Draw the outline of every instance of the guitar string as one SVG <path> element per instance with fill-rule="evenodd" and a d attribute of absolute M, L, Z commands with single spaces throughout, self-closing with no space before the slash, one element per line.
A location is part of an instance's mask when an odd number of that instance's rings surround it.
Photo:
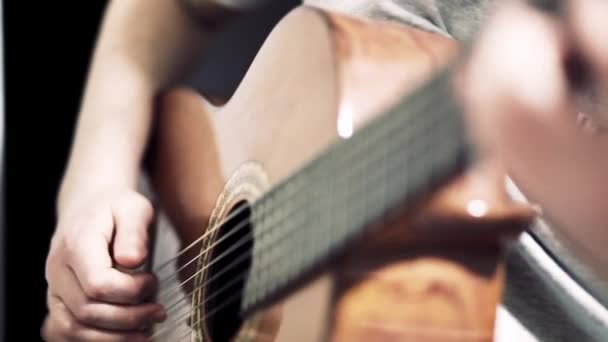
<path fill-rule="evenodd" d="M 232 303 L 238 299 L 243 295 L 240 293 L 235 293 L 227 299 L 221 304 L 209 312 L 204 318 L 205 321 L 207 321 L 217 314 L 222 310 L 228 305 Z M 194 332 L 204 321 L 199 318 L 196 322 L 188 327 L 188 331 L 177 340 L 180 341 L 189 336 L 193 334 Z M 179 319 L 178 325 L 182 320 L 187 323 L 187 319 L 192 317 L 188 317 L 188 311 Z M 201 305 L 204 305 L 204 303 L 197 305 L 192 309 L 197 310 Z M 242 272 L 241 277 L 246 276 L 246 272 Z"/>
<path fill-rule="evenodd" d="M 233 264 L 226 267 L 212 277 L 212 279 L 210 278 L 208 282 L 197 287 L 196 290 L 192 291 L 191 293 L 203 287 L 204 287 L 211 281 L 218 277 L 222 274 L 229 269 L 232 269 L 236 264 L 241 262 L 245 260 L 249 257 L 251 252 L 252 252 L 253 248 L 250 248 L 246 251 L 245 251 L 238 257 L 233 261 Z M 207 265 L 206 266 L 196 272 L 196 274 L 198 274 L 202 272 L 206 269 L 208 268 Z M 295 220 L 292 222 L 300 222 L 300 220 Z M 177 300 L 182 302 L 184 298 Z M 239 244 L 239 245 L 242 244 L 242 240 Z M 181 287 L 175 287 L 179 289 Z M 298 227 L 297 225 L 293 227 Z M 185 305 L 190 305 L 186 303 Z M 265 263 L 264 266 L 266 266 Z"/>
<path fill-rule="evenodd" d="M 176 295 L 179 296 L 179 289 L 184 285 L 193 280 L 195 276 L 206 270 L 211 264 L 216 262 L 218 258 L 223 258 L 234 250 L 229 250 L 231 251 L 226 251 L 225 255 L 222 255 L 215 259 L 210 262 L 202 268 L 198 270 L 191 276 L 185 281 L 181 284 L 177 285 L 172 288 L 173 290 L 177 290 Z M 249 221 L 244 221 L 232 229 L 237 230 L 243 229 Z M 247 242 L 252 241 L 252 239 L 245 241 L 243 240 L 248 236 L 245 236 L 235 243 L 235 246 L 237 243 L 239 247 Z M 244 257 L 249 256 L 249 252 L 253 250 L 249 249 L 249 250 L 240 255 L 237 259 L 241 259 Z M 280 236 L 284 237 L 294 229 L 286 230 Z M 305 217 L 300 210 L 295 218 Z M 276 225 L 284 220 L 281 220 L 277 222 L 272 222 Z M 223 273 L 227 270 L 223 269 L 217 273 Z M 295 220 L 295 219 L 291 222 L 299 222 L 302 220 Z M 284 219 L 288 219 L 285 216 Z M 264 248 L 264 245 L 260 246 Z M 293 227 L 298 227 L 297 225 Z"/>
<path fill-rule="evenodd" d="M 297 226 L 296 225 L 296 227 L 297 227 Z M 204 286 L 204 285 L 203 284 L 203 286 Z"/>
<path fill-rule="evenodd" d="M 228 288 L 234 285 L 235 282 L 240 280 L 244 278 L 248 273 L 247 271 L 241 273 L 214 293 L 206 298 L 203 302 L 195 306 L 193 309 L 196 309 L 210 300 L 214 298 L 222 292 L 223 292 Z M 220 311 L 224 307 L 232 302 L 238 298 L 243 293 L 240 292 L 236 293 L 213 310 L 207 315 L 206 315 L 205 319 L 211 318 L 215 313 Z M 161 329 L 163 333 L 175 327 L 187 319 L 190 312 L 185 312 L 170 322 L 170 326 L 165 326 Z M 201 322 L 199 319 L 191 328 L 193 329 L 197 327 Z M 193 332 L 189 331 L 186 335 L 179 339 L 181 340 L 186 336 L 191 334 Z M 208 282 L 198 287 L 199 289 L 206 286 Z M 154 336 L 158 336 L 161 334 L 159 331 L 159 334 Z"/>
<path fill-rule="evenodd" d="M 230 304 L 231 304 L 239 299 L 240 295 L 238 292 L 230 297 L 219 306 L 210 311 L 206 319 L 209 319 Z M 177 340 L 178 342 L 189 336 L 193 334 L 195 329 L 197 329 L 201 322 L 200 320 L 196 321 L 191 327 L 188 327 L 189 331 L 185 334 L 180 336 Z M 159 336 L 155 333 L 150 337 L 150 341 Z M 185 323 L 186 325 L 189 318 L 184 318 L 184 322 L 180 322 L 177 324 Z M 166 334 L 167 331 L 164 331 L 162 335 Z M 197 307 L 201 305 L 199 304 Z M 196 309 L 198 308 L 193 308 Z"/>
<path fill-rule="evenodd" d="M 229 214 L 224 220 L 210 228 L 200 237 L 185 248 L 180 251 L 177 255 L 165 261 L 152 272 L 157 273 L 162 269 L 170 265 L 186 252 L 202 241 L 217 230 L 224 224 L 248 208 L 250 206 L 242 206 Z M 225 239 L 220 237 L 220 240 L 216 241 L 210 246 L 191 259 L 186 264 L 176 271 L 169 275 L 160 282 L 161 284 L 166 281 L 169 280 L 178 275 L 178 273 L 205 253 L 215 247 Z M 283 202 L 288 201 L 299 193 L 296 191 L 292 191 L 289 197 L 283 199 Z M 225 235 L 231 236 L 237 230 L 233 229 Z M 420 106 L 424 106 L 428 105 L 428 102 L 417 103 Z M 399 125 L 392 125 L 393 128 Z M 356 156 L 356 153 L 352 154 Z"/>
<path fill-rule="evenodd" d="M 178 276 L 180 272 L 197 260 L 203 255 L 220 244 L 231 236 L 237 233 L 243 227 L 238 227 L 242 224 L 247 221 L 241 221 L 237 227 L 235 227 L 225 234 L 218 239 L 213 241 L 213 244 L 207 247 L 197 255 L 195 256 L 182 266 L 177 269 L 172 273 L 159 281 L 159 288 L 163 287 L 162 285 Z M 222 227 L 218 227 L 216 228 L 212 228 L 214 231 Z"/>
<path fill-rule="evenodd" d="M 194 241 L 192 242 L 186 247 L 178 251 L 177 254 L 162 262 L 152 270 L 153 273 L 159 273 L 163 269 L 172 265 L 178 258 L 201 242 L 210 235 L 229 221 L 245 211 L 249 206 L 243 206 L 233 211 L 228 215 L 221 221 L 217 223 L 212 227 L 208 228 L 207 231 Z M 293 192 L 292 196 L 298 193 L 297 192 Z M 194 259 L 198 258 L 202 253 L 197 256 Z M 286 199 L 289 200 L 289 198 Z M 192 262 L 192 260 L 189 261 Z"/>
<path fill-rule="evenodd" d="M 159 281 L 159 288 L 163 288 L 163 284 L 177 277 L 181 271 L 197 260 L 207 252 L 214 248 L 227 239 L 238 232 L 242 227 L 237 228 L 235 227 L 203 250 L 193 257 L 186 263 L 175 271 Z M 177 256 L 173 257 L 165 263 L 169 263 L 173 262 L 189 249 L 193 248 L 195 244 L 203 241 L 203 239 L 219 229 L 231 219 L 237 216 L 231 214 L 235 213 L 239 214 L 251 206 L 244 206 L 234 211 L 219 223 L 210 228 L 200 237 L 194 242 L 180 252 Z M 298 194 L 303 185 L 299 185 L 298 188 L 292 189 L 290 195 L 286 198 L 282 201 L 289 201 Z M 165 268 L 168 265 L 163 265 L 158 268 Z M 240 222 L 239 225 L 243 223 L 244 222 Z M 250 219 L 244 219 L 247 221 Z"/>
<path fill-rule="evenodd" d="M 239 247 L 246 244 L 248 242 L 253 241 L 251 234 L 250 233 L 240 238 L 235 244 L 234 244 L 224 251 L 217 257 L 213 259 L 208 263 L 203 266 L 200 270 L 198 270 L 184 281 L 169 288 L 169 289 L 158 294 L 158 299 L 166 299 L 166 293 L 177 289 L 178 290 L 189 282 L 196 277 L 196 276 L 226 257 Z M 245 227 L 249 222 L 245 221 L 240 224 Z"/>
<path fill-rule="evenodd" d="M 217 260 L 213 260 L 195 273 L 187 280 L 183 283 L 177 286 L 174 286 L 173 289 L 177 290 L 176 295 L 179 296 L 179 290 L 182 286 L 191 281 L 194 277 L 207 269 L 210 264 L 215 262 Z M 238 257 L 236 259 L 240 261 L 245 257 L 249 257 L 249 253 L 253 250 L 251 248 L 244 252 Z M 241 229 L 246 226 L 245 223 L 249 223 L 249 221 L 243 222 L 233 229 L 237 230 Z M 287 235 L 294 229 L 290 229 L 283 232 L 282 237 Z M 234 244 L 239 244 L 238 248 L 246 242 L 243 239 Z M 224 273 L 231 266 L 229 266 L 224 269 L 218 272 L 217 274 Z M 278 224 L 284 220 L 281 220 L 273 223 Z M 302 220 L 295 220 L 295 219 L 291 222 L 299 222 Z M 296 218 L 302 217 L 302 215 L 297 215 Z M 302 214 L 299 211 L 298 214 Z M 254 240 L 248 240 L 248 242 Z M 264 247 L 264 243 L 263 245 L 260 247 Z M 179 298 L 178 301 L 182 301 Z M 298 227 L 297 225 L 293 227 Z M 223 258 L 224 256 L 220 256 Z M 233 251 L 228 251 L 231 252 Z M 225 253 L 228 254 L 230 253 Z M 172 305 L 174 304 L 169 304 Z"/>
<path fill-rule="evenodd" d="M 211 261 L 204 267 L 198 270 L 186 280 L 180 284 L 173 286 L 171 289 L 167 290 L 161 298 L 165 298 L 167 292 L 180 289 L 184 285 L 191 281 L 194 277 L 207 269 L 218 261 L 224 258 L 233 251 L 247 242 L 253 240 L 246 240 L 250 236 L 245 236 L 238 241 L 228 250 L 223 253 L 215 259 Z M 294 219 L 297 218 L 306 217 L 302 211 L 298 211 L 296 217 L 293 217 L 293 211 L 291 211 L 280 220 L 277 222 L 273 222 L 274 225 L 280 223 L 285 219 L 292 218 L 291 222 L 296 222 L 300 223 L 300 220 Z M 275 236 L 273 243 L 277 243 L 290 234 L 296 228 L 300 226 L 296 224 L 297 225 L 292 225 L 292 229 L 281 231 L 281 235 Z M 248 220 L 240 223 L 235 227 L 231 231 L 236 232 L 244 228 L 249 221 Z M 201 255 L 208 251 L 218 244 L 217 243 L 205 249 L 205 250 Z M 375 180 L 374 176 L 369 178 Z M 373 163 L 376 160 L 372 159 Z M 261 248 L 265 246 L 260 246 Z"/>
<path fill-rule="evenodd" d="M 192 311 L 197 310 L 209 302 L 213 298 L 225 291 L 235 284 L 221 286 L 223 287 L 216 291 L 215 291 L 213 295 L 207 297 L 202 301 L 192 307 L 190 311 L 185 312 L 181 314 L 176 318 L 170 322 L 166 323 L 170 325 L 164 324 L 161 329 L 160 329 L 151 336 L 156 337 L 166 334 L 181 324 L 191 319 L 191 315 Z M 208 319 L 212 317 L 214 312 L 219 312 L 218 308 L 222 308 L 229 304 L 230 300 L 234 301 L 233 297 L 237 298 L 241 296 L 241 292 L 235 292 L 231 293 L 227 300 L 222 301 L 222 303 L 212 309 L 209 314 L 207 314 L 205 318 Z M 234 278 L 235 282 L 241 279 L 245 279 L 247 272 L 241 272 L 238 276 Z M 196 326 L 194 324 L 190 327 L 194 328 Z M 199 319 L 195 324 L 200 321 Z"/>
<path fill-rule="evenodd" d="M 218 272 L 216 273 L 210 278 L 202 285 L 198 287 L 196 287 L 187 295 L 192 295 L 194 292 L 207 284 L 236 266 L 246 260 L 249 255 L 245 253 L 243 253 L 238 257 L 231 261 L 231 263 Z M 168 304 L 167 307 L 176 305 L 179 303 L 168 301 L 172 304 Z M 180 293 L 181 292 L 177 292 L 175 293 L 179 298 Z M 183 298 L 176 301 L 178 302 L 182 301 Z"/>
<path fill-rule="evenodd" d="M 245 274 L 241 274 L 241 277 L 245 276 L 243 275 Z M 212 297 L 215 297 L 215 295 L 212 295 Z M 235 282 L 230 282 L 231 284 Z M 205 286 L 204 284 L 203 286 Z M 369 183 L 368 182 L 368 184 L 369 184 Z M 216 295 L 217 295 L 217 294 L 216 293 Z"/>
<path fill-rule="evenodd" d="M 163 298 L 166 296 L 166 293 L 174 290 L 178 290 L 182 286 L 193 280 L 195 276 L 206 270 L 208 267 L 221 259 L 225 258 L 230 253 L 236 248 L 241 246 L 247 242 L 254 240 L 252 239 L 246 240 L 245 238 L 249 236 L 245 236 L 238 241 L 228 250 L 223 253 L 215 259 L 211 261 L 201 269 L 198 270 L 187 279 L 180 284 L 174 286 L 168 289 L 163 289 L 158 295 Z M 231 230 L 232 234 L 242 230 L 251 222 L 249 219 L 245 219 L 245 220 L 241 222 Z M 201 256 L 218 245 L 222 241 L 218 241 L 207 248 L 197 256 L 192 259 L 190 263 L 194 260 Z M 279 222 L 272 222 L 275 224 L 279 223 L 284 220 L 280 220 Z M 179 290 L 177 293 L 179 296 Z M 165 293 L 162 295 L 160 294 Z"/>
<path fill-rule="evenodd" d="M 209 319 L 224 308 L 226 306 L 230 304 L 242 296 L 242 292 L 236 292 L 218 306 L 211 310 L 208 315 L 205 316 L 205 320 Z M 157 336 L 166 332 L 174 328 L 183 322 L 186 322 L 191 312 L 186 312 L 172 320 L 169 326 L 165 326 Z M 193 333 L 193 330 L 197 328 L 204 321 L 197 320 L 193 325 L 189 327 L 190 331 L 188 331 L 177 340 L 180 341 Z M 209 300 L 216 296 L 234 283 L 233 280 L 226 285 L 212 295 L 208 297 Z M 366 182 L 363 188 L 356 192 L 364 192 L 367 188 L 368 185 L 372 185 L 373 182 Z M 245 277 L 248 273 L 248 271 L 244 271 L 234 279 L 240 279 Z M 195 310 L 209 301 L 205 299 L 203 302 L 198 304 L 192 309 Z M 206 287 L 205 283 L 199 287 Z"/>
<path fill-rule="evenodd" d="M 229 254 L 236 248 L 240 247 L 248 242 L 253 241 L 253 239 L 245 240 L 251 234 L 246 235 L 248 236 L 243 237 L 221 255 L 217 257 L 213 260 L 208 263 L 202 268 L 198 270 L 187 279 L 180 284 L 174 286 L 167 290 L 164 290 L 159 293 L 168 292 L 178 289 L 184 285 L 193 280 L 195 276 L 206 270 L 207 268 L 221 259 L 225 258 Z M 230 231 L 237 232 L 248 226 L 251 221 L 247 219 L 239 223 Z M 298 218 L 304 214 L 300 211 L 297 212 L 296 215 L 292 215 L 293 209 L 287 216 L 276 222 L 271 222 L 276 225 L 289 217 L 293 219 Z M 213 243 L 210 247 L 206 249 L 196 257 L 193 260 L 201 256 L 206 253 L 210 250 L 218 245 L 220 243 Z M 281 235 L 283 235 L 292 231 L 286 231 Z"/>
<path fill-rule="evenodd" d="M 202 287 L 206 286 L 207 282 L 206 284 L 201 285 L 199 288 Z M 366 183 L 371 185 L 371 183 L 370 182 Z M 245 275 L 243 274 L 239 276 L 241 276 L 241 277 Z M 210 281 L 212 280 L 214 279 L 210 279 Z M 294 226 L 297 227 L 299 226 Z M 365 190 L 364 188 L 363 190 Z"/>
<path fill-rule="evenodd" d="M 247 206 L 243 206 L 229 214 L 227 217 L 213 227 L 208 229 L 204 234 L 194 241 L 189 245 L 181 250 L 173 257 L 160 263 L 153 271 L 155 273 L 159 272 L 160 270 L 169 266 L 175 261 L 182 255 L 195 246 L 203 240 L 215 230 L 247 209 Z M 428 107 L 428 102 L 415 102 L 411 104 L 419 105 L 423 105 Z M 419 96 L 419 98 L 430 100 L 433 97 L 426 95 L 422 96 Z M 413 111 L 419 114 L 422 114 L 421 108 L 418 108 L 419 112 Z M 427 90 L 427 93 L 432 92 L 433 88 Z M 393 127 L 397 125 L 391 126 Z"/>
<path fill-rule="evenodd" d="M 155 338 L 163 335 L 169 332 L 180 324 L 181 324 L 190 319 L 191 311 L 180 314 L 180 315 L 174 319 L 168 322 L 162 324 L 159 330 L 155 331 L 151 338 Z M 210 296 L 206 296 L 204 300 L 193 307 L 192 310 L 196 310 L 207 303 L 214 298 L 231 287 L 236 283 L 241 280 L 245 278 L 248 272 L 241 272 L 241 273 L 225 284 L 221 288 L 217 290 Z M 206 317 L 207 319 L 213 316 L 211 312 L 218 308 L 222 308 L 228 304 L 226 299 L 223 302 L 212 310 L 210 312 Z M 237 297 L 241 295 L 241 292 L 236 292 L 230 296 L 233 297 Z M 205 286 L 204 284 L 197 289 L 199 289 Z M 191 303 L 185 307 L 191 307 Z"/>
<path fill-rule="evenodd" d="M 233 284 L 234 284 L 234 281 L 232 281 L 226 284 L 224 288 L 221 289 L 214 294 L 207 298 L 211 299 L 215 297 Z M 228 304 L 228 303 L 225 302 L 218 307 L 213 311 L 209 313 L 210 314 L 206 316 L 206 319 L 208 319 L 216 313 L 214 312 L 219 312 L 222 308 Z M 231 302 L 237 299 L 238 298 L 237 296 L 241 293 L 236 293 L 233 297 L 227 300 L 227 302 Z M 243 278 L 246 274 L 246 272 L 244 272 L 240 274 L 240 275 L 237 279 Z M 202 322 L 197 322 L 193 327 L 195 328 L 197 325 L 201 323 Z M 183 314 L 182 317 L 177 321 L 179 321 L 184 318 L 185 318 Z M 187 336 L 192 332 L 188 332 L 189 333 L 185 335 Z M 188 312 L 184 315 L 188 316 Z M 170 329 L 170 327 L 166 329 Z"/>
<path fill-rule="evenodd" d="M 201 242 L 210 235 L 219 229 L 230 220 L 236 217 L 251 206 L 245 205 L 233 211 L 225 218 L 220 222 L 211 227 L 197 239 L 186 247 L 178 252 L 176 255 L 167 260 L 162 262 L 159 266 L 152 271 L 154 273 L 160 273 L 160 270 L 172 265 L 178 258 Z M 162 283 L 176 277 L 180 271 L 196 260 L 206 252 L 215 247 L 224 240 L 236 232 L 236 230 L 232 229 L 223 237 L 216 241 L 211 245 L 188 261 L 188 262 L 159 282 Z M 282 200 L 286 201 L 290 200 L 299 193 L 297 188 L 291 191 L 290 196 Z M 298 187 L 303 187 L 303 184 Z"/>
<path fill-rule="evenodd" d="M 166 308 L 167 317 L 170 317 L 170 312 L 177 311 L 174 309 L 181 309 L 186 306 L 190 306 L 190 304 L 179 306 L 177 305 L 183 302 L 192 297 L 195 292 L 200 290 L 208 285 L 213 280 L 210 280 L 192 290 L 188 293 L 183 296 L 179 301 L 170 306 Z M 230 286 L 243 279 L 247 272 L 243 272 L 242 274 L 238 276 L 226 283 L 227 284 L 231 284 Z M 207 298 L 213 298 L 216 294 L 215 292 L 214 294 L 206 297 Z M 220 292 L 222 291 L 217 291 Z"/>
<path fill-rule="evenodd" d="M 228 215 L 220 222 L 210 228 L 198 238 L 186 247 L 177 252 L 177 254 L 162 262 L 158 266 L 153 269 L 152 273 L 159 273 L 163 269 L 167 267 L 172 265 L 179 257 L 195 246 L 230 220 L 242 213 L 247 209 L 247 206 L 244 206 L 235 210 Z"/>

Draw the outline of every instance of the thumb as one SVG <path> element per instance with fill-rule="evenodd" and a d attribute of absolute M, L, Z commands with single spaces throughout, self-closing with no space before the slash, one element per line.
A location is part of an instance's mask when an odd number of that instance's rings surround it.
<path fill-rule="evenodd" d="M 593 66 L 592 69 L 604 78 L 603 82 L 608 82 L 608 44 L 605 44 L 608 40 L 608 2 L 601 0 L 579 0 L 569 2 L 571 20 L 579 43 L 583 49 L 583 55 L 591 61 Z"/>
<path fill-rule="evenodd" d="M 115 229 L 115 234 L 113 244 L 113 253 L 114 261 L 120 266 L 131 269 L 136 268 L 144 264 L 148 256 L 149 227 L 152 221 L 154 215 L 154 211 L 150 202 L 143 196 L 137 193 L 130 193 L 113 203 L 113 209 Z"/>
<path fill-rule="evenodd" d="M 471 57 L 465 66 L 465 76 L 466 90 L 463 94 L 476 138 L 485 146 L 495 147 L 498 138 L 504 135 L 507 127 L 520 125 L 533 121 L 543 125 L 556 121 L 556 115 L 568 112 L 569 95 L 562 63 L 565 47 L 563 35 L 555 21 L 550 17 L 516 1 L 501 7 L 488 22 L 488 27 L 483 31 Z M 513 129 L 512 133 L 519 137 L 523 134 L 523 130 Z"/>

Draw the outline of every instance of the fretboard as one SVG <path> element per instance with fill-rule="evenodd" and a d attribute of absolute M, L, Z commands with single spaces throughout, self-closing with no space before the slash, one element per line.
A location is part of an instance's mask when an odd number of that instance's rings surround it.
<path fill-rule="evenodd" d="M 340 253 L 392 210 L 413 204 L 436 190 L 464 170 L 471 161 L 472 150 L 468 141 L 462 111 L 448 88 L 449 73 L 445 71 L 351 136 L 333 145 L 302 169 L 274 188 L 252 205 L 252 219 L 254 239 L 251 268 L 246 282 L 241 307 L 242 313 L 246 314 L 276 300 L 322 270 L 331 257 Z"/>

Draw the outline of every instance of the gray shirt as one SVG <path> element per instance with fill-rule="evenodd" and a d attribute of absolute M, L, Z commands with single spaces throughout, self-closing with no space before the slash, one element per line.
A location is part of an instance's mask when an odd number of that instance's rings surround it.
<path fill-rule="evenodd" d="M 492 0 L 305 0 L 304 3 L 367 18 L 393 21 L 410 25 L 421 29 L 446 35 L 459 40 L 469 39 L 477 31 L 486 14 L 489 10 L 489 6 Z"/>
<path fill-rule="evenodd" d="M 476 31 L 488 8 L 488 4 L 495 0 L 302 0 L 305 4 L 362 17 L 373 19 L 389 20 L 410 25 L 429 31 L 443 34 L 459 40 L 469 38 Z M 180 0 L 187 4 L 194 9 L 204 11 L 209 1 L 220 3 L 225 6 L 242 8 L 253 7 L 257 4 L 278 0 Z"/>

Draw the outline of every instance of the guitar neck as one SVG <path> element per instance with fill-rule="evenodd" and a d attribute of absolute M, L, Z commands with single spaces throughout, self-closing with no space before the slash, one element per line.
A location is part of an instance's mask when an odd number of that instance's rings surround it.
<path fill-rule="evenodd" d="M 251 267 L 246 281 L 241 310 L 246 314 L 277 300 L 324 269 L 331 257 L 342 252 L 371 228 L 399 208 L 409 207 L 432 193 L 464 170 L 471 163 L 472 149 L 468 141 L 461 109 L 452 95 L 449 84 L 450 74 L 448 69 L 350 137 L 339 141 L 305 167 L 283 182 L 252 205 L 252 219 L 254 239 Z"/>

